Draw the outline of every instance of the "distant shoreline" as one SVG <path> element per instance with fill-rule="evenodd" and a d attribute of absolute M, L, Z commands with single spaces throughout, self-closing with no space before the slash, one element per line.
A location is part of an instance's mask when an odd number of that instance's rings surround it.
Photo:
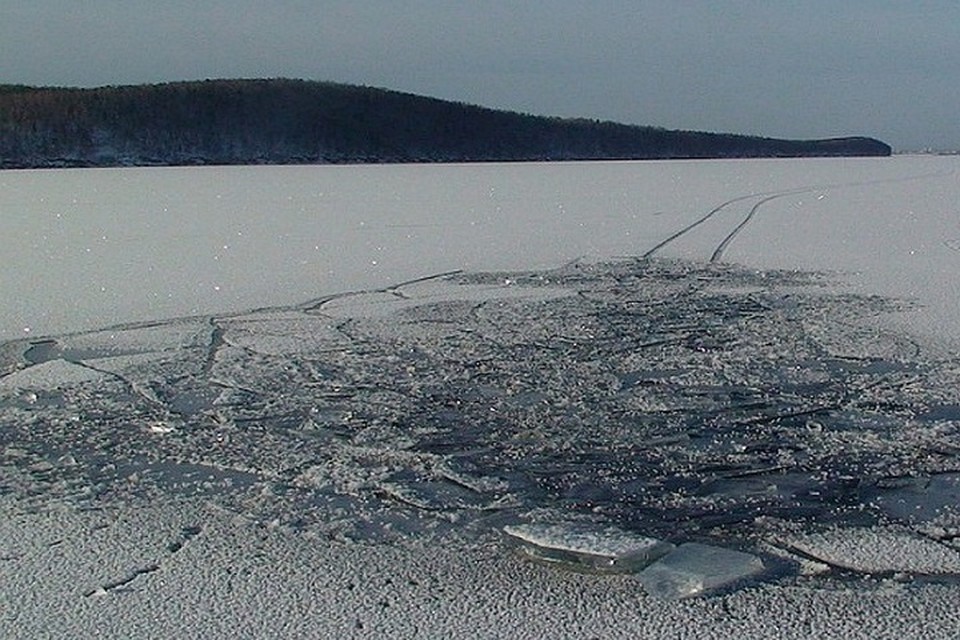
<path fill-rule="evenodd" d="M 791 140 L 732 134 L 673 130 L 579 118 L 557 118 L 502 111 L 388 90 L 334 83 L 278 79 L 270 80 L 221 80 L 81 89 L 0 85 L 0 169 L 97 167 L 313 164 L 366 164 L 752 158 L 843 157 L 890 156 L 891 146 L 869 137 L 849 137 L 815 140 Z"/>

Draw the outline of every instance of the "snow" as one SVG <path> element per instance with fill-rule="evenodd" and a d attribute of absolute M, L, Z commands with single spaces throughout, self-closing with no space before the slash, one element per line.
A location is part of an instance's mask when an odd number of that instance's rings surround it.
<path fill-rule="evenodd" d="M 3 172 L 0 176 L 0 233 L 6 240 L 0 250 L 5 275 L 0 282 L 0 339 L 30 337 L 129 322 L 294 303 L 348 290 L 375 289 L 430 274 L 454 270 L 517 270 L 551 268 L 581 256 L 639 255 L 725 201 L 743 197 L 704 225 L 665 247 L 661 255 L 705 260 L 763 194 L 787 194 L 766 203 L 725 252 L 724 259 L 760 268 L 804 268 L 858 272 L 863 285 L 880 293 L 919 299 L 928 311 L 915 319 L 922 329 L 942 335 L 960 334 L 960 320 L 955 312 L 959 251 L 957 157 L 909 157 L 848 159 L 486 165 L 166 168 Z"/>
<path fill-rule="evenodd" d="M 304 541 L 277 528 L 259 524 L 193 500 L 154 499 L 79 511 L 63 504 L 29 505 L 0 495 L 0 607 L 0 632 L 6 638 L 73 637 L 263 638 L 270 637 L 412 637 L 541 638 L 545 637 L 664 638 L 695 635 L 709 640 L 734 637 L 805 638 L 953 638 L 957 630 L 956 590 L 946 585 L 881 583 L 853 586 L 843 582 L 823 586 L 772 584 L 720 597 L 673 601 L 647 597 L 634 576 L 569 573 L 517 560 L 496 547 L 458 548 L 413 542 L 402 546 L 367 546 L 312 539 Z"/>
<path fill-rule="evenodd" d="M 952 637 L 956 630 L 960 376 L 957 272 L 960 240 L 957 158 L 899 157 L 887 159 L 358 167 L 266 167 L 0 172 L 4 269 L 0 287 L 0 630 L 4 637 L 182 635 L 250 635 L 602 637 L 916 637 Z M 614 564 L 668 541 L 679 548 L 639 574 L 582 574 L 520 560 L 507 539 L 538 552 Z"/>

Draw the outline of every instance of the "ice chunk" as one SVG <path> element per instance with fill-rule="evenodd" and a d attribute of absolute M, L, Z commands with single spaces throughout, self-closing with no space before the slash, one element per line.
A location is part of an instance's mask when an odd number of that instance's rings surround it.
<path fill-rule="evenodd" d="M 97 381 L 104 378 L 104 374 L 86 367 L 60 359 L 54 359 L 27 368 L 7 376 L 0 380 L 0 389 L 54 389 L 67 387 L 86 382 Z"/>
<path fill-rule="evenodd" d="M 788 536 L 782 541 L 789 547 L 832 565 L 864 573 L 887 573 L 896 572 L 933 575 L 960 574 L 960 553 L 944 544 L 919 536 L 907 529 L 898 527 L 875 527 L 871 528 L 839 528 L 813 534 Z"/>
<path fill-rule="evenodd" d="M 688 597 L 725 586 L 761 572 L 764 568 L 762 560 L 754 555 L 724 548 L 696 543 L 686 543 L 679 546 L 675 550 L 644 569 L 638 576 L 646 591 L 653 596 L 666 599 L 675 599 Z"/>
<path fill-rule="evenodd" d="M 673 549 L 673 545 L 656 539 L 638 535 L 609 526 L 604 527 L 580 523 L 559 524 L 528 524 L 504 527 L 504 533 L 519 542 L 522 551 L 537 559 L 564 564 L 576 569 L 609 573 L 624 573 L 637 571 Z"/>

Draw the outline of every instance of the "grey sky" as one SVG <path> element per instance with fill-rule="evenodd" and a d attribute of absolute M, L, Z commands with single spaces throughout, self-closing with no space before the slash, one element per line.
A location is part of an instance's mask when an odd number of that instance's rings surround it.
<path fill-rule="evenodd" d="M 539 114 L 591 117 L 674 128 L 726 131 L 785 137 L 818 137 L 853 134 L 875 135 L 901 149 L 960 149 L 960 2 L 861 0 L 684 0 L 633 2 L 621 0 L 515 2 L 496 0 L 328 0 L 0 0 L 0 83 L 89 86 L 225 77 L 295 77 L 365 84 Z"/>

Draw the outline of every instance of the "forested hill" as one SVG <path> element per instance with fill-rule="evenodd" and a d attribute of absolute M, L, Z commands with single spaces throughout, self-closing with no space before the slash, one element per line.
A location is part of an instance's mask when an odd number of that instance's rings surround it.
<path fill-rule="evenodd" d="M 82 89 L 0 86 L 0 168 L 209 164 L 498 161 L 890 155 L 890 146 L 870 138 L 793 141 L 734 135 L 669 130 L 588 120 L 541 117 L 489 109 L 381 89 L 331 83 L 288 80 L 220 80 Z"/>

